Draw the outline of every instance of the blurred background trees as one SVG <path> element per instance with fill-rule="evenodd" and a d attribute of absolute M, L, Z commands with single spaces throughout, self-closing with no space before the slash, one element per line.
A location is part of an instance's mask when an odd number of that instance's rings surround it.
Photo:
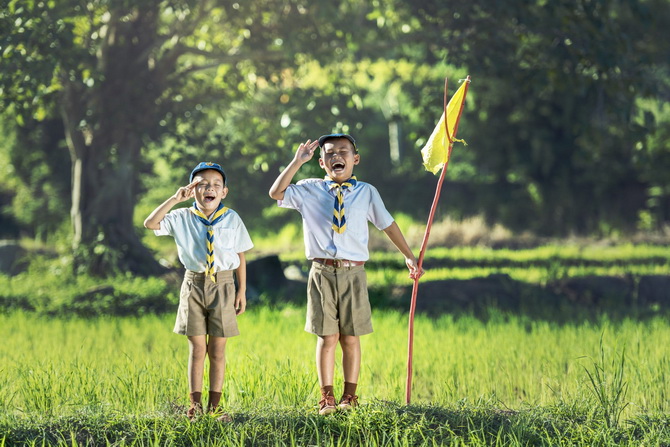
<path fill-rule="evenodd" d="M 482 2 L 421 0 L 340 1 L 116 0 L 4 0 L 0 9 L 0 97 L 3 105 L 0 123 L 0 196 L 2 237 L 64 238 L 72 241 L 74 267 L 99 275 L 119 270 L 148 274 L 160 269 L 140 240 L 138 221 L 186 180 L 191 168 L 202 159 L 222 162 L 230 179 L 230 206 L 239 211 L 252 231 L 276 231 L 288 217 L 267 198 L 267 189 L 300 142 L 334 130 L 352 133 L 358 140 L 363 158 L 356 175 L 378 186 L 390 209 L 425 219 L 436 179 L 422 169 L 419 151 L 441 114 L 443 78 L 449 76 L 453 92 L 458 79 L 470 74 L 473 80 L 459 134 L 469 146 L 456 145 L 439 214 L 462 218 L 480 214 L 513 230 L 555 236 L 574 234 L 594 236 L 660 230 L 670 221 L 670 46 L 670 11 L 665 0 L 501 0 Z M 300 175 L 321 175 L 316 162 Z"/>

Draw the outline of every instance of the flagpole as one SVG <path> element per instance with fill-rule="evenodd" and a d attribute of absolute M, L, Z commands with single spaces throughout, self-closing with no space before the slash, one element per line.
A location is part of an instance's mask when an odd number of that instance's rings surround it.
<path fill-rule="evenodd" d="M 449 142 L 447 157 L 445 164 L 439 177 L 432 205 L 430 211 L 417 263 L 419 272 L 421 270 L 429 236 L 444 180 L 450 159 L 453 146 L 453 139 L 457 133 L 458 127 L 470 80 L 469 74 L 464 82 L 468 82 L 465 87 L 463 99 L 454 128 L 454 136 L 449 134 L 447 119 L 447 93 L 448 79 L 445 77 L 444 98 L 445 133 Z M 414 337 L 414 321 L 416 306 L 416 302 L 418 291 L 419 279 L 417 276 L 414 280 L 409 312 L 408 335 L 408 352 L 405 403 L 409 405 L 411 400 L 413 345 Z"/>

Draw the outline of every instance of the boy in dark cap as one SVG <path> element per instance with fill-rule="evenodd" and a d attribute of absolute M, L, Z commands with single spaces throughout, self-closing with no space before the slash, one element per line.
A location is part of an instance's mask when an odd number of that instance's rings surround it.
<path fill-rule="evenodd" d="M 361 361 L 360 336 L 372 332 L 371 315 L 364 265 L 368 258 L 368 220 L 384 232 L 403 255 L 411 277 L 420 276 L 423 272 L 419 271 L 416 259 L 393 218 L 386 209 L 378 192 L 372 185 L 359 181 L 352 173 L 360 159 L 354 138 L 347 134 L 327 134 L 314 141 L 309 140 L 299 145 L 293 159 L 276 180 L 269 191 L 270 197 L 278 201 L 280 207 L 295 209 L 302 214 L 306 256 L 313 262 L 309 274 L 306 331 L 317 335 L 316 360 L 318 377 L 322 395 L 319 405 L 319 413 L 323 415 L 333 413 L 338 409 L 347 410 L 359 404 L 356 392 Z M 317 147 L 321 147 L 319 164 L 326 172 L 325 179 L 307 179 L 291 184 L 293 178 L 302 165 L 311 160 Z M 344 387 L 341 399 L 336 404 L 333 387 L 335 352 L 338 342 L 341 346 Z"/>
<path fill-rule="evenodd" d="M 219 416 L 219 420 L 226 421 L 231 420 L 227 414 L 220 414 L 219 406 L 225 371 L 225 346 L 228 338 L 239 334 L 236 317 L 244 312 L 246 307 L 246 264 L 244 252 L 251 249 L 253 245 L 245 226 L 237 213 L 223 205 L 222 201 L 228 194 L 225 173 L 219 164 L 202 161 L 192 170 L 188 184 L 179 188 L 176 193 L 153 211 L 144 222 L 145 227 L 154 231 L 157 236 L 168 235 L 175 237 L 179 258 L 186 270 L 180 294 L 180 300 L 174 332 L 188 337 L 189 349 L 188 373 L 190 405 L 187 415 L 191 420 L 203 412 L 201 402 L 205 357 L 209 357 L 209 398 L 207 412 Z M 175 205 L 192 198 L 196 199 L 191 207 L 172 210 Z M 236 291 L 233 271 L 237 279 Z"/>

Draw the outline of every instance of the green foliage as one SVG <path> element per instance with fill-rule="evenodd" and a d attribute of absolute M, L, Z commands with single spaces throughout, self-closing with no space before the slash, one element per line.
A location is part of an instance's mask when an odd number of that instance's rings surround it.
<path fill-rule="evenodd" d="M 16 128 L 21 139 L 11 148 L 12 177 L 2 189 L 14 203 L 10 216 L 22 223 L 28 235 L 45 239 L 71 215 L 75 223 L 74 245 L 86 245 L 79 253 L 95 254 L 95 244 L 108 244 L 108 250 L 134 245 L 133 206 L 139 197 L 141 210 L 152 209 L 167 197 L 159 191 L 175 191 L 195 163 L 207 159 L 222 162 L 231 178 L 230 205 L 238 210 L 251 228 L 261 233 L 290 221 L 290 214 L 275 214 L 271 223 L 263 209 L 274 206 L 265 194 L 280 169 L 287 164 L 298 143 L 332 130 L 352 132 L 361 143 L 362 164 L 357 167 L 358 176 L 378 186 L 390 209 L 424 220 L 436 180 L 423 171 L 418 153 L 442 111 L 442 79 L 448 74 L 452 93 L 458 80 L 471 73 L 473 80 L 459 132 L 470 145 L 455 148 L 446 187 L 450 194 L 438 214 L 458 218 L 485 215 L 488 224 L 499 223 L 512 230 L 552 235 L 585 234 L 607 235 L 664 229 L 670 209 L 667 105 L 669 47 L 665 36 L 670 20 L 665 0 L 592 2 L 507 0 L 483 7 L 471 2 L 341 1 L 306 5 L 297 1 L 264 0 L 233 3 L 153 0 L 112 2 L 104 0 L 11 1 L 0 6 L 0 101 L 6 126 Z M 120 254 L 109 258 L 123 270 L 149 263 L 143 251 L 136 248 L 125 254 L 136 261 L 123 263 Z M 321 176 L 316 161 L 301 169 L 300 176 Z M 70 179 L 69 159 L 84 169 L 83 178 Z M 104 258 L 89 265 L 105 266 Z"/>
<path fill-rule="evenodd" d="M 638 206 L 643 207 L 646 183 L 630 162 L 638 156 L 647 134 L 655 131 L 653 118 L 641 123 L 635 118 L 639 98 L 660 98 L 668 88 L 667 67 L 659 70 L 656 57 L 670 52 L 667 42 L 661 35 L 670 22 L 670 16 L 662 1 L 634 2 L 526 2 L 506 1 L 484 8 L 472 3 L 448 4 L 433 2 L 407 5 L 408 15 L 417 18 L 421 26 L 412 29 L 410 34 L 446 44 L 429 47 L 435 54 L 449 57 L 450 63 L 467 67 L 474 78 L 471 91 L 476 104 L 462 121 L 473 131 L 468 141 L 475 152 L 478 175 L 491 176 L 495 190 L 492 201 L 473 194 L 492 220 L 503 222 L 512 229 L 531 228 L 537 231 L 558 234 L 569 229 L 577 232 L 612 231 L 599 225 L 606 222 L 612 228 L 629 229 L 636 224 Z M 664 194 L 657 205 L 667 211 L 668 196 Z M 664 160 L 665 149 L 658 146 L 652 150 Z M 653 215 L 666 215 L 657 206 Z"/>
<path fill-rule="evenodd" d="M 111 276 L 104 281 L 85 275 L 74 275 L 70 267 L 71 260 L 66 257 L 54 260 L 36 256 L 32 261 L 28 270 L 15 276 L 0 275 L 0 303 L 4 311 L 25 310 L 40 314 L 66 317 L 75 315 L 88 317 L 102 315 L 141 315 L 155 313 L 161 314 L 173 309 L 178 301 L 178 289 L 161 278 L 142 278 L 125 275 Z"/>
<path fill-rule="evenodd" d="M 22 126 L 16 126 L 15 137 L 6 142 L 5 150 L 8 154 L 8 162 L 12 169 L 12 175 L 9 182 L 12 186 L 13 193 L 12 208 L 13 214 L 20 225 L 22 235 L 44 241 L 54 242 L 62 227 L 68 220 L 71 204 L 71 167 L 70 158 L 64 146 L 64 138 L 62 126 L 59 121 L 53 119 L 38 121 L 27 118 Z"/>

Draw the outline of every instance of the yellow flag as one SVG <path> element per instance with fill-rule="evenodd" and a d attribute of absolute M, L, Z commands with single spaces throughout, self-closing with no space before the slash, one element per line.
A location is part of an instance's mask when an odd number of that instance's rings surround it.
<path fill-rule="evenodd" d="M 423 158 L 424 167 L 433 174 L 437 174 L 447 161 L 449 145 L 445 131 L 445 125 L 444 121 L 445 117 L 444 112 L 427 142 L 421 151 Z M 465 97 L 466 87 L 469 81 L 464 81 L 450 100 L 447 106 L 447 121 L 449 133 L 454 142 L 455 127 L 460 115 Z"/>

